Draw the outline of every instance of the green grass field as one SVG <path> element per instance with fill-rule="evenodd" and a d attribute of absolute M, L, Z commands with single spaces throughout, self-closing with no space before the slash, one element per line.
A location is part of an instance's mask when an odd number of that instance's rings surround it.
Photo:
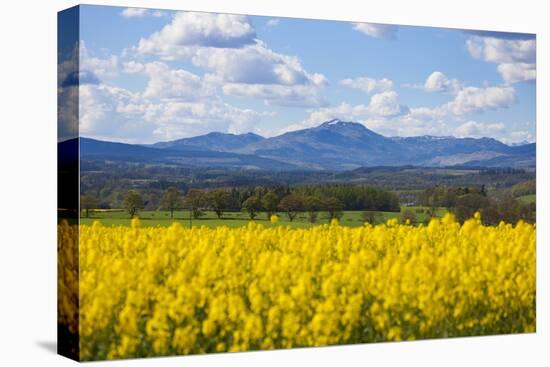
<path fill-rule="evenodd" d="M 191 225 L 213 227 L 224 225 L 230 227 L 236 227 L 246 225 L 250 220 L 248 214 L 243 212 L 226 212 L 221 219 L 218 219 L 215 213 L 208 211 L 199 219 L 192 219 Z M 178 211 L 174 212 L 174 220 L 170 219 L 170 213 L 167 211 L 143 211 L 139 213 L 139 217 L 143 226 L 167 226 L 176 221 L 186 226 L 190 226 L 189 211 Z M 115 225 L 124 225 L 126 226 L 130 224 L 130 218 L 127 212 L 120 210 L 108 210 L 106 211 L 90 211 L 88 218 L 82 217 L 81 224 L 92 224 L 96 219 L 106 226 Z M 307 213 L 300 213 L 291 223 L 285 213 L 279 213 L 279 221 L 276 225 L 290 225 L 294 227 L 305 228 L 324 223 L 328 223 L 328 215 L 322 211 L 318 216 L 316 223 L 310 223 Z M 343 225 L 355 227 L 363 225 L 364 221 L 362 211 L 345 211 L 339 222 Z M 401 210 L 410 210 L 414 212 L 418 223 L 422 222 L 427 219 L 426 208 L 420 207 L 405 207 Z M 379 212 L 378 222 L 384 222 L 388 219 L 393 218 L 401 219 L 401 213 L 397 212 Z M 261 223 L 269 227 L 273 226 L 268 219 L 265 213 L 259 213 L 254 221 Z M 438 209 L 435 214 L 440 217 L 445 213 L 445 209 Z M 416 212 L 422 210 L 422 213 Z"/>

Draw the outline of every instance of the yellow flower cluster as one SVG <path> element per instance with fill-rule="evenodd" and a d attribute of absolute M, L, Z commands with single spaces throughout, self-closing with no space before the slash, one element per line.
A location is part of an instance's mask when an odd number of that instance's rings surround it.
<path fill-rule="evenodd" d="M 535 226 L 524 223 L 483 226 L 478 216 L 459 225 L 450 214 L 441 219 L 434 219 L 426 226 L 400 225 L 393 219 L 382 225 L 353 228 L 339 225 L 338 221 L 306 229 L 278 226 L 267 228 L 253 222 L 242 228 L 185 228 L 177 223 L 167 227 L 142 228 L 136 218 L 130 227 L 105 227 L 98 223 L 80 226 L 80 352 L 83 360 L 89 360 L 311 346 L 535 331 L 535 304 Z"/>

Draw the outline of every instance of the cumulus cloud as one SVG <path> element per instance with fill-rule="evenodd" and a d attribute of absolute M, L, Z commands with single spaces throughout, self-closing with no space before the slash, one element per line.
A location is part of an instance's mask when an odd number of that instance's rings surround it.
<path fill-rule="evenodd" d="M 474 37 L 466 41 L 466 45 L 469 52 L 472 57 L 490 62 L 497 63 L 523 62 L 530 63 L 535 62 L 536 50 L 536 39 L 520 40 L 511 40 L 487 37 Z"/>
<path fill-rule="evenodd" d="M 496 139 L 506 144 L 522 144 L 535 142 L 535 137 L 532 132 L 525 130 L 512 130 L 510 126 L 515 124 L 506 124 L 502 123 L 471 121 L 471 120 L 461 124 L 455 128 L 452 132 L 454 136 L 463 138 L 467 137 L 474 138 L 480 138 L 487 137 Z"/>
<path fill-rule="evenodd" d="M 368 110 L 372 115 L 386 117 L 393 117 L 405 114 L 409 112 L 409 108 L 406 106 L 400 104 L 399 101 L 398 94 L 394 91 L 387 91 L 372 96 L 368 106 Z"/>
<path fill-rule="evenodd" d="M 502 86 L 504 87 L 488 87 L 484 88 L 474 87 L 466 87 L 460 90 L 452 101 L 446 104 L 446 108 L 452 113 L 456 115 L 462 115 L 471 112 L 480 112 L 509 107 L 516 101 L 515 90 L 511 87 Z"/>
<path fill-rule="evenodd" d="M 400 117 L 400 121 L 408 123 L 422 124 L 427 123 L 425 124 L 435 123 L 444 119 L 448 114 L 447 109 L 443 106 L 437 106 L 435 107 L 411 107 L 408 112 L 408 113 Z"/>
<path fill-rule="evenodd" d="M 256 33 L 247 16 L 237 15 L 190 12 L 177 12 L 171 22 L 158 31 L 146 38 L 141 38 L 137 47 L 138 53 L 156 55 L 166 59 L 174 59 L 180 57 L 188 57 L 192 55 L 195 47 L 238 48 L 255 42 Z"/>
<path fill-rule="evenodd" d="M 253 131 L 258 121 L 262 118 L 262 114 L 251 109 L 240 109 L 218 100 L 194 102 L 171 101 L 167 102 L 149 102 L 125 105 L 118 110 L 128 116 L 143 117 L 145 121 L 153 125 L 153 135 L 158 139 L 172 139 L 203 134 L 213 131 L 218 131 L 234 133 L 241 133 Z"/>
<path fill-rule="evenodd" d="M 353 23 L 353 29 L 371 37 L 382 39 L 396 39 L 397 27 L 396 25 L 383 24 L 366 23 Z"/>
<path fill-rule="evenodd" d="M 309 85 L 299 85 L 291 86 L 267 84 L 226 83 L 222 85 L 222 90 L 224 94 L 244 97 L 248 97 L 264 99 L 266 103 L 275 105 L 291 107 L 319 107 L 328 104 L 321 95 L 318 87 Z"/>
<path fill-rule="evenodd" d="M 497 64 L 499 73 L 505 82 L 512 83 L 535 80 L 536 76 L 536 41 L 534 38 L 522 39 L 507 39 L 491 37 L 486 37 L 474 36 L 466 41 L 466 46 L 469 53 L 474 58 Z"/>
<path fill-rule="evenodd" d="M 72 86 L 68 87 L 64 87 L 58 88 L 58 95 L 57 93 L 58 101 L 58 141 L 64 141 L 78 137 L 79 131 L 78 132 L 79 118 L 79 98 L 78 87 Z"/>
<path fill-rule="evenodd" d="M 531 81 L 536 80 L 536 68 L 534 63 L 532 64 L 519 62 L 517 63 L 503 63 L 498 65 L 497 69 L 504 81 L 508 83 L 515 83 L 523 81 Z"/>
<path fill-rule="evenodd" d="M 303 68 L 299 59 L 295 57 L 278 53 L 271 50 L 262 43 L 258 43 L 237 49 L 231 48 L 204 48 L 198 49 L 192 59 L 193 64 L 211 71 L 211 80 L 218 82 L 225 94 L 265 99 L 271 103 L 288 106 L 292 105 L 304 107 L 321 106 L 324 102 L 319 92 L 327 85 L 327 77 L 318 73 L 309 73 Z"/>
<path fill-rule="evenodd" d="M 127 18 L 143 17 L 147 14 L 148 10 L 143 8 L 126 8 L 122 10 L 121 15 L 122 17 Z"/>
<path fill-rule="evenodd" d="M 133 61 L 117 63 L 121 72 L 133 74 L 139 73 L 147 78 L 147 84 L 142 91 L 132 91 L 100 82 L 89 84 L 81 84 L 73 89 L 80 91 L 79 96 L 80 132 L 86 136 L 131 142 L 151 142 L 197 135 L 215 131 L 238 133 L 254 131 L 265 114 L 251 109 L 235 107 L 221 100 L 215 93 L 222 85 L 216 76 L 209 74 L 201 77 L 183 69 L 171 68 L 168 64 L 158 61 L 144 63 Z M 102 62 L 95 61 L 89 65 L 95 70 L 101 70 Z M 66 106 L 67 113 L 71 113 L 71 106 Z"/>
<path fill-rule="evenodd" d="M 492 123 L 488 124 L 472 121 L 458 123 L 464 114 L 472 112 L 481 112 L 494 109 L 509 107 L 515 100 L 515 93 L 513 87 L 488 87 L 484 88 L 466 87 L 459 90 L 452 101 L 439 106 L 429 107 L 409 107 L 400 103 L 398 94 L 394 91 L 388 91 L 372 95 L 368 104 L 351 105 L 347 103 L 316 109 L 310 112 L 307 118 L 282 130 L 284 132 L 317 126 L 323 122 L 335 118 L 363 123 L 367 127 L 386 136 L 449 135 L 477 137 L 488 136 L 494 137 L 504 140 L 509 135 L 503 123 Z"/>
<path fill-rule="evenodd" d="M 271 18 L 273 19 L 269 19 L 266 23 L 266 26 L 269 27 L 274 27 L 280 24 L 280 19 L 276 18 Z"/>
<path fill-rule="evenodd" d="M 323 107 L 310 111 L 309 115 L 302 121 L 289 125 L 277 132 L 278 134 L 317 126 L 326 121 L 334 119 L 338 119 L 346 121 L 359 121 L 365 118 L 368 113 L 368 106 L 364 104 L 354 105 L 344 102 L 338 105 Z"/>
<path fill-rule="evenodd" d="M 141 8 L 126 8 L 121 11 L 120 15 L 125 18 L 134 18 L 155 17 L 157 18 L 169 16 L 169 13 L 165 11 Z"/>
<path fill-rule="evenodd" d="M 456 92 L 460 90 L 461 86 L 460 82 L 456 79 L 450 79 L 443 73 L 439 71 L 435 71 L 430 74 L 423 85 L 423 89 L 429 92 Z"/>
<path fill-rule="evenodd" d="M 179 99 L 169 99 L 147 98 L 141 93 L 137 93 L 121 88 L 102 84 L 80 86 L 80 131 L 85 136 L 123 141 L 144 143 L 193 136 L 214 131 L 241 133 L 254 131 L 265 114 L 250 109 L 235 107 L 216 98 L 207 98 L 190 101 Z"/>
<path fill-rule="evenodd" d="M 534 134 L 528 131 L 524 130 L 519 130 L 521 131 L 514 131 L 508 134 L 502 139 L 501 140 L 506 143 L 509 144 L 516 144 L 531 143 L 535 142 L 535 138 Z"/>
<path fill-rule="evenodd" d="M 123 138 L 126 133 L 129 139 L 146 135 L 152 131 L 147 125 L 142 123 L 138 125 L 138 120 L 129 119 L 127 116 L 114 116 L 119 106 L 131 103 L 139 103 L 140 99 L 139 94 L 131 92 L 123 88 L 103 84 L 93 85 L 81 85 L 79 88 L 79 127 L 81 134 L 85 136 L 106 137 L 117 136 Z M 135 127 L 135 131 L 131 129 Z"/>
<path fill-rule="evenodd" d="M 378 91 L 382 92 L 389 91 L 393 89 L 393 81 L 387 78 L 377 79 L 366 77 L 360 77 L 356 78 L 349 78 L 338 81 L 340 85 L 360 90 L 367 93 Z"/>
<path fill-rule="evenodd" d="M 300 60 L 296 57 L 279 53 L 272 50 L 263 42 L 255 38 L 256 32 L 246 16 L 217 14 L 182 12 L 176 14 L 172 22 L 159 31 L 147 38 L 142 38 L 135 50 L 142 54 L 152 54 L 167 60 L 180 59 L 190 59 L 193 64 L 208 71 L 208 79 L 212 82 L 216 82 L 225 94 L 258 98 L 273 104 L 304 107 L 321 106 L 324 102 L 320 95 L 320 91 L 327 83 L 326 77 L 318 73 L 309 73 L 303 67 Z"/>
<path fill-rule="evenodd" d="M 128 62 L 125 62 L 122 64 L 123 70 L 126 73 L 131 74 L 140 73 L 144 71 L 145 69 L 145 65 L 141 63 L 132 60 Z"/>
<path fill-rule="evenodd" d="M 86 46 L 85 41 L 80 41 L 80 48 L 79 67 L 81 71 L 91 72 L 100 78 L 109 78 L 113 77 L 117 75 L 119 70 L 120 62 L 119 58 L 115 55 L 111 55 L 106 58 L 101 58 L 94 55 L 90 52 Z"/>
<path fill-rule="evenodd" d="M 57 90 L 58 104 L 58 140 L 63 141 L 78 137 L 79 115 L 80 110 L 79 105 L 79 87 L 88 84 L 99 84 L 99 80 L 93 72 L 79 69 L 79 65 L 81 42 L 75 42 L 75 44 L 64 52 L 60 54 L 60 60 L 57 66 L 58 70 L 58 86 Z"/>
<path fill-rule="evenodd" d="M 225 48 L 203 48 L 198 50 L 192 59 L 193 64 L 210 70 L 225 81 L 235 83 L 258 84 L 302 85 L 309 84 L 322 85 L 326 83 L 326 78 L 321 74 L 311 74 L 305 71 L 297 57 L 281 54 L 271 50 L 262 43 L 258 43 L 237 49 Z"/>
<path fill-rule="evenodd" d="M 363 104 L 353 105 L 343 102 L 338 105 L 319 108 L 311 111 L 306 119 L 290 125 L 278 132 L 284 132 L 297 130 L 317 126 L 323 122 L 336 118 L 342 120 L 359 122 L 363 123 L 367 126 L 372 126 L 383 129 L 392 126 L 392 119 L 398 118 L 409 113 L 410 109 L 406 106 L 400 104 L 398 94 L 394 91 L 387 91 L 372 96 L 368 104 Z"/>
<path fill-rule="evenodd" d="M 194 101 L 214 93 L 202 79 L 198 76 L 183 69 L 171 69 L 167 64 L 160 62 L 152 62 L 143 66 L 143 71 L 149 78 L 148 83 L 143 93 L 143 98 L 172 99 L 176 99 L 188 101 Z"/>
<path fill-rule="evenodd" d="M 326 121 L 337 118 L 346 121 L 350 121 L 357 122 L 378 133 L 388 136 L 400 136 L 435 135 L 450 134 L 448 128 L 443 121 L 435 119 L 435 116 L 429 119 L 425 119 L 415 113 L 419 112 L 411 108 L 408 113 L 403 115 L 391 116 L 382 116 L 374 114 L 372 110 L 369 106 L 364 104 L 352 105 L 348 103 L 342 103 L 338 105 L 322 108 L 311 111 L 309 115 L 303 121 L 290 125 L 278 132 L 279 133 L 314 127 Z"/>
<path fill-rule="evenodd" d="M 471 137 L 475 138 L 488 137 L 494 137 L 501 134 L 505 131 L 505 125 L 502 123 L 484 123 L 473 121 L 468 121 L 458 126 L 454 131 L 454 135 L 458 137 Z"/>

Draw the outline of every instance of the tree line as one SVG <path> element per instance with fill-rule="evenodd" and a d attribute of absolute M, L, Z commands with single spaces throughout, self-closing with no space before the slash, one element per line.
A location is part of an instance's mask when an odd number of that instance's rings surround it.
<path fill-rule="evenodd" d="M 489 225 L 497 225 L 502 221 L 509 223 L 515 223 L 520 220 L 532 223 L 536 222 L 536 203 L 525 203 L 515 198 L 513 191 L 505 191 L 489 196 L 484 185 L 478 188 L 472 187 L 454 187 L 436 186 L 425 190 L 421 197 L 421 204 L 428 207 L 431 215 L 434 216 L 435 208 L 442 207 L 455 214 L 458 220 L 462 222 L 470 218 L 478 211 L 481 213 L 483 222 Z"/>
<path fill-rule="evenodd" d="M 253 219 L 263 213 L 269 218 L 276 213 L 282 213 L 288 217 L 289 221 L 293 221 L 299 213 L 306 213 L 310 222 L 317 222 L 320 212 L 326 212 L 329 219 L 340 218 L 345 210 L 388 211 L 400 211 L 399 200 L 395 194 L 381 189 L 364 186 L 348 185 L 310 185 L 291 188 L 287 186 L 221 189 L 189 189 L 185 192 L 175 186 L 169 187 L 163 191 L 158 209 L 169 211 L 172 219 L 175 211 L 182 209 L 189 209 L 194 218 L 200 218 L 208 210 L 212 211 L 221 219 L 226 212 L 244 211 Z M 128 213 L 132 217 L 145 208 L 147 203 L 142 194 L 137 190 L 128 190 L 124 195 L 121 205 Z M 85 216 L 89 217 L 89 211 L 98 207 L 100 201 L 90 194 L 81 196 L 81 209 L 85 212 Z"/>

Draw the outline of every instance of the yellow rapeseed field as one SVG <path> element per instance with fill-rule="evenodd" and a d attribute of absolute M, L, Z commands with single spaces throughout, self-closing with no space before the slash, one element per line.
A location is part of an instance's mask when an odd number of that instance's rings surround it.
<path fill-rule="evenodd" d="M 483 225 L 478 215 L 461 225 L 449 214 L 424 226 L 403 225 L 392 219 L 381 225 L 352 228 L 333 223 L 306 229 L 277 226 L 270 228 L 252 222 L 241 228 L 186 228 L 178 224 L 167 227 L 141 227 L 137 218 L 130 227 L 117 226 L 107 227 L 97 223 L 80 226 L 80 351 L 82 360 L 88 360 L 281 348 L 505 333 L 534 332 L 536 316 L 535 226 L 521 222 L 493 227 Z M 59 229 L 61 237 L 73 229 L 63 223 Z"/>

